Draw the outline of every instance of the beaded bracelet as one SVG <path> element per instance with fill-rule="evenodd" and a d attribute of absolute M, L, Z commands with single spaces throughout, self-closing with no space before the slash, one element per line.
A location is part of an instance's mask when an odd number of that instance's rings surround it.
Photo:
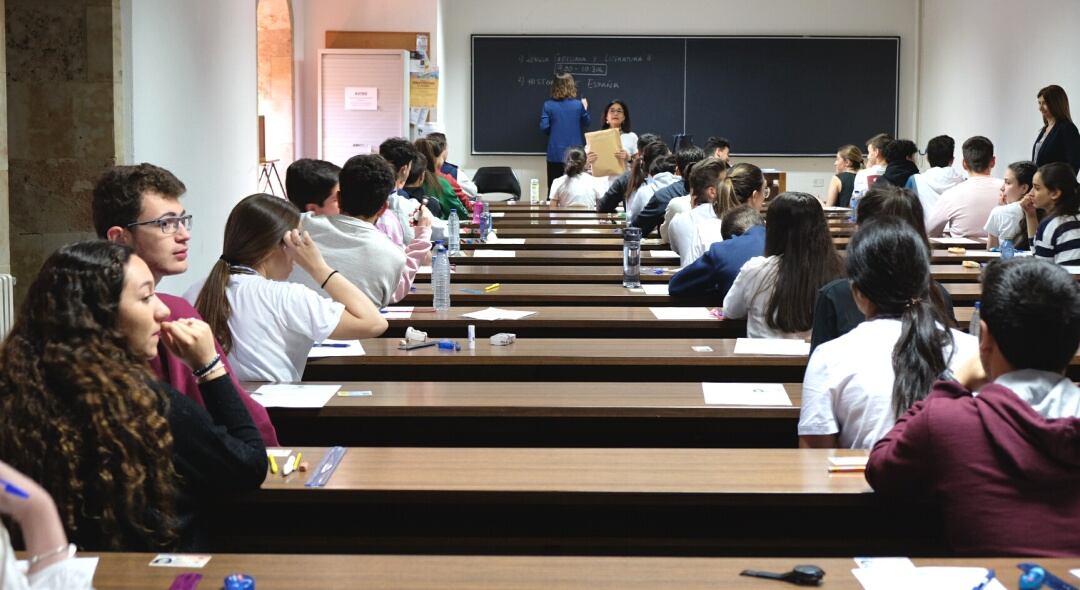
<path fill-rule="evenodd" d="M 200 368 L 193 370 L 192 373 L 196 378 L 200 378 L 207 374 L 216 367 L 216 366 L 220 361 L 220 354 L 218 354 L 207 364 Z"/>
<path fill-rule="evenodd" d="M 28 564 L 31 568 L 36 564 L 42 561 L 53 557 L 66 551 L 69 559 L 75 555 L 77 548 L 75 544 L 70 543 L 45 552 L 31 556 L 28 560 Z"/>

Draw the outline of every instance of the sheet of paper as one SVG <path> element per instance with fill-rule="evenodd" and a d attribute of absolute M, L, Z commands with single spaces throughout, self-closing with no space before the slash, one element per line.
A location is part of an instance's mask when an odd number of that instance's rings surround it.
<path fill-rule="evenodd" d="M 908 569 L 870 567 L 853 569 L 852 573 L 865 590 L 908 590 L 915 588 L 922 590 L 945 590 L 968 589 L 978 586 L 985 578 L 988 570 L 977 567 L 924 567 Z M 1004 586 L 996 578 L 985 585 L 985 590 L 1005 590 Z"/>
<path fill-rule="evenodd" d="M 668 286 L 667 284 L 660 283 L 658 284 L 646 283 L 641 285 L 641 288 L 644 294 L 651 295 L 669 295 Z"/>
<path fill-rule="evenodd" d="M 908 557 L 855 557 L 854 560 L 860 568 L 878 567 L 881 568 L 906 569 L 915 569 L 914 563 Z"/>
<path fill-rule="evenodd" d="M 1075 577 L 1080 578 L 1080 569 L 1074 569 L 1069 571 Z"/>
<path fill-rule="evenodd" d="M 668 250 L 649 250 L 649 255 L 654 258 L 680 258 L 679 254 L 675 253 L 674 251 Z"/>
<path fill-rule="evenodd" d="M 527 242 L 525 238 L 501 238 L 493 239 L 489 237 L 488 242 L 491 243 L 496 243 L 510 245 L 523 245 Z"/>
<path fill-rule="evenodd" d="M 432 270 L 433 270 L 432 266 L 420 266 L 417 271 L 418 275 L 422 274 L 426 274 L 428 275 L 432 274 Z M 455 274 L 456 270 L 452 265 L 451 270 L 451 274 Z"/>
<path fill-rule="evenodd" d="M 772 355 L 805 356 L 809 355 L 810 349 L 810 343 L 801 340 L 785 339 L 764 339 L 738 338 L 734 350 L 734 354 L 761 355 Z"/>
<path fill-rule="evenodd" d="M 329 401 L 340 388 L 339 385 L 280 384 L 266 384 L 253 391 L 251 398 L 265 407 L 310 408 L 321 408 Z"/>
<path fill-rule="evenodd" d="M 474 312 L 463 314 L 461 317 L 483 321 L 508 320 L 517 320 L 535 314 L 535 311 L 510 310 L 491 307 Z"/>
<path fill-rule="evenodd" d="M 774 406 L 791 406 L 792 403 L 783 385 L 776 383 L 702 383 L 705 404 L 714 405 Z"/>
<path fill-rule="evenodd" d="M 92 580 L 99 561 L 99 557 L 75 557 L 72 561 L 72 565 L 68 566 L 80 572 L 80 577 L 85 577 L 86 580 Z M 15 567 L 24 575 L 28 572 L 29 564 L 27 560 L 18 560 Z"/>
<path fill-rule="evenodd" d="M 510 250 L 480 249 L 477 249 L 472 252 L 472 257 L 485 257 L 508 258 L 512 258 L 516 257 L 516 251 Z"/>
<path fill-rule="evenodd" d="M 203 554 L 177 554 L 163 553 L 157 555 L 150 561 L 148 565 L 156 567 L 198 568 L 202 568 L 211 560 L 212 556 Z"/>
<path fill-rule="evenodd" d="M 505 217 L 505 212 L 495 212 L 491 213 L 492 218 L 500 218 Z"/>
<path fill-rule="evenodd" d="M 612 176 L 622 174 L 625 168 L 614 155 L 622 149 L 620 129 L 611 128 L 603 130 L 585 133 L 586 148 L 588 152 L 597 153 L 597 158 L 592 167 L 592 176 L 601 177 Z"/>
<path fill-rule="evenodd" d="M 930 241 L 938 244 L 959 246 L 976 245 L 982 245 L 983 242 L 967 238 L 940 237 L 938 238 L 930 238 Z"/>
<path fill-rule="evenodd" d="M 276 458 L 284 457 L 287 458 L 292 454 L 293 450 L 286 448 L 271 448 L 267 450 L 268 456 L 273 456 Z"/>
<path fill-rule="evenodd" d="M 700 353 L 711 352 L 715 351 L 711 346 L 703 345 L 696 345 L 691 347 L 692 351 Z"/>
<path fill-rule="evenodd" d="M 716 320 L 718 319 L 708 308 L 702 307 L 650 307 L 649 309 L 658 320 Z"/>
<path fill-rule="evenodd" d="M 308 355 L 308 358 L 340 357 L 351 356 L 364 356 L 365 352 L 359 340 L 334 340 L 328 339 L 313 346 Z"/>
<path fill-rule="evenodd" d="M 594 220 L 584 219 L 568 219 L 563 221 L 563 225 L 590 225 L 598 223 Z"/>
<path fill-rule="evenodd" d="M 378 110 L 378 87 L 344 87 L 344 110 Z"/>
<path fill-rule="evenodd" d="M 385 319 L 410 319 L 414 310 L 414 306 L 390 306 L 379 311 Z"/>

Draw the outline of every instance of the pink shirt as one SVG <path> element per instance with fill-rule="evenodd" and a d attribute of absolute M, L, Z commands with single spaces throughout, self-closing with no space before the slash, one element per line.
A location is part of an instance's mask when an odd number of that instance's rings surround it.
<path fill-rule="evenodd" d="M 375 224 L 376 228 L 390 239 L 395 244 L 404 248 L 404 232 L 400 221 L 395 213 L 388 209 L 384 214 L 379 217 Z"/>
<path fill-rule="evenodd" d="M 927 220 L 927 232 L 932 237 L 941 237 L 948 225 L 949 236 L 969 238 L 986 237 L 985 226 L 992 210 L 997 206 L 1003 180 L 987 176 L 973 176 L 940 194 L 935 208 Z"/>

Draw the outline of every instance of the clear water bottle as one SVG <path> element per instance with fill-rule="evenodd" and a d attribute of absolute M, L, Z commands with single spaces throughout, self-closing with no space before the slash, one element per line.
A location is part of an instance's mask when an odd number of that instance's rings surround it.
<path fill-rule="evenodd" d="M 980 315 L 981 301 L 976 301 L 974 305 L 974 309 L 968 329 L 968 333 L 979 339 L 980 333 Z"/>
<path fill-rule="evenodd" d="M 854 223 L 857 222 L 857 207 L 858 203 L 861 198 L 862 194 L 861 192 L 853 192 L 849 202 L 849 205 L 851 209 L 849 220 Z"/>
<path fill-rule="evenodd" d="M 483 215 L 481 225 L 483 227 L 481 237 L 486 240 L 491 232 L 493 231 L 493 218 L 491 212 L 486 210 Z"/>
<path fill-rule="evenodd" d="M 433 293 L 433 306 L 435 310 L 440 312 L 449 310 L 450 306 L 450 277 L 451 273 L 449 260 L 447 249 L 440 240 L 436 244 L 436 252 L 433 264 L 431 277 Z"/>
<path fill-rule="evenodd" d="M 629 288 L 641 286 L 640 275 L 641 229 L 636 227 L 627 227 L 623 229 L 624 246 L 623 259 L 623 286 Z"/>
<path fill-rule="evenodd" d="M 539 180 L 536 178 L 532 178 L 530 181 L 530 205 L 537 205 L 539 202 Z"/>
<path fill-rule="evenodd" d="M 1016 253 L 1016 249 L 1015 244 L 1013 240 L 1006 239 L 1001 241 L 1000 246 L 1000 259 L 1008 259 L 1014 257 Z"/>
<path fill-rule="evenodd" d="M 453 256 L 461 255 L 460 242 L 460 223 L 457 211 L 452 209 L 449 215 L 447 229 L 448 255 Z"/>

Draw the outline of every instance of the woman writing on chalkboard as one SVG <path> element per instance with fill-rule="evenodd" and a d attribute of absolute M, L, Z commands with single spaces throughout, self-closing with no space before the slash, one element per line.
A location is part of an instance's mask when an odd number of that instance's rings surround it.
<path fill-rule="evenodd" d="M 547 176 L 549 195 L 552 182 L 563 173 L 564 161 L 567 150 L 572 147 L 584 145 L 584 131 L 590 124 L 587 99 L 577 99 L 577 91 L 573 76 L 567 73 L 557 74 L 551 86 L 551 98 L 544 102 L 540 122 L 540 130 L 549 136 L 547 151 Z"/>

